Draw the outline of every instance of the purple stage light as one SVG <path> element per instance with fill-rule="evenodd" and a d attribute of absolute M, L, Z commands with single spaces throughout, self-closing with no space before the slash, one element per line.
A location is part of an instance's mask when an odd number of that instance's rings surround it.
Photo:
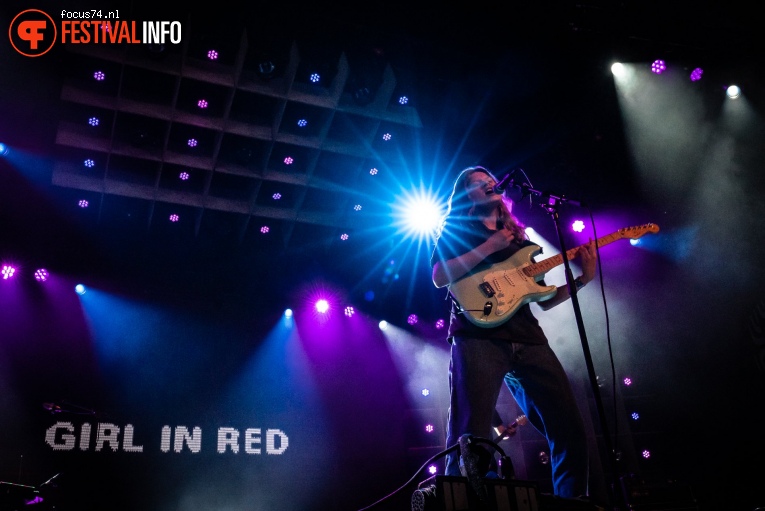
<path fill-rule="evenodd" d="M 277 192 L 273 194 L 272 197 L 274 200 L 279 200 L 283 197 L 282 196 L 279 192 Z"/>
<path fill-rule="evenodd" d="M 177 214 L 172 214 L 169 216 L 169 220 L 172 222 L 178 222 L 179 220 L 179 215 Z"/>
<path fill-rule="evenodd" d="M 651 454 L 649 450 L 643 450 L 642 452 L 642 456 L 645 460 L 646 459 L 650 458 Z"/>
<path fill-rule="evenodd" d="M 435 324 L 435 328 L 439 330 L 444 328 L 445 327 L 445 323 L 444 319 L 438 319 Z"/>
<path fill-rule="evenodd" d="M 283 160 L 285 165 L 290 165 L 294 163 L 294 159 L 292 157 L 288 156 Z"/>
<path fill-rule="evenodd" d="M 15 273 L 16 269 L 12 265 L 8 264 L 4 264 L 0 273 L 2 276 L 2 280 L 7 280 L 13 277 Z"/>
<path fill-rule="evenodd" d="M 632 412 L 631 417 L 634 420 L 638 420 L 640 418 L 638 413 L 636 412 Z"/>
<path fill-rule="evenodd" d="M 94 160 L 90 159 L 87 159 L 83 162 L 85 167 L 90 168 L 94 167 L 95 163 Z"/>
<path fill-rule="evenodd" d="M 260 228 L 260 232 L 263 234 L 265 234 L 269 232 L 270 230 L 271 229 L 267 226 L 263 226 Z"/>
<path fill-rule="evenodd" d="M 418 318 L 416 314 L 410 314 L 407 319 L 408 324 L 413 325 L 417 323 L 418 322 Z"/>
<path fill-rule="evenodd" d="M 207 53 L 207 58 L 211 60 L 216 60 L 218 57 L 219 56 L 217 51 L 215 50 L 209 50 Z"/>
<path fill-rule="evenodd" d="M 430 390 L 426 388 L 423 388 L 421 391 L 422 396 L 426 397 L 430 395 Z"/>
<path fill-rule="evenodd" d="M 386 133 L 382 136 L 383 140 L 387 141 L 391 140 L 392 136 L 390 133 Z"/>
<path fill-rule="evenodd" d="M 326 299 L 318 299 L 315 305 L 316 310 L 321 313 L 325 313 L 328 312 L 329 308 L 330 308 L 329 303 Z"/>
<path fill-rule="evenodd" d="M 192 138 L 190 139 L 189 139 L 187 143 L 189 147 L 195 147 L 198 145 L 198 141 L 196 139 Z"/>
<path fill-rule="evenodd" d="M 354 307 L 350 306 L 346 306 L 344 310 L 344 312 L 345 316 L 350 317 L 351 317 L 355 314 L 355 310 Z"/>
<path fill-rule="evenodd" d="M 98 81 L 103 81 L 105 78 L 105 74 L 101 71 L 96 71 L 93 76 L 94 76 L 94 79 Z"/>
<path fill-rule="evenodd" d="M 438 468 L 434 465 L 430 465 L 428 468 L 428 472 L 432 475 L 436 474 L 438 472 Z"/>
<path fill-rule="evenodd" d="M 690 76 L 690 80 L 694 82 L 699 80 L 701 79 L 703 74 L 703 70 L 700 68 L 696 68 L 691 72 Z"/>
<path fill-rule="evenodd" d="M 86 208 L 89 206 L 89 202 L 87 200 L 83 199 L 78 201 L 78 206 L 82 208 Z"/>
<path fill-rule="evenodd" d="M 190 178 L 190 174 L 189 173 L 184 171 L 179 174 L 179 178 L 184 181 L 189 179 Z"/>
<path fill-rule="evenodd" d="M 349 239 L 349 235 L 347 233 L 343 233 L 342 235 L 341 233 L 340 239 L 343 241 L 345 241 Z"/>
<path fill-rule="evenodd" d="M 435 430 L 434 426 L 431 424 L 426 424 L 425 427 L 425 431 L 428 433 L 433 433 Z"/>
<path fill-rule="evenodd" d="M 631 378 L 627 377 L 626 376 L 623 380 L 624 385 L 627 386 L 631 386 L 633 382 L 632 382 Z"/>
<path fill-rule="evenodd" d="M 657 60 L 653 62 L 651 67 L 651 71 L 656 74 L 662 74 L 666 69 L 666 63 L 662 60 Z"/>
<path fill-rule="evenodd" d="M 377 168 L 373 168 L 371 169 L 370 170 L 370 175 L 377 175 L 379 171 L 378 170 Z"/>
<path fill-rule="evenodd" d="M 49 273 L 46 269 L 42 268 L 40 268 L 35 271 L 34 276 L 36 281 L 40 282 L 44 282 L 48 279 L 49 275 Z"/>
<path fill-rule="evenodd" d="M 585 226 L 584 222 L 580 220 L 577 220 L 573 222 L 572 227 L 573 230 L 580 233 L 584 230 Z"/>
<path fill-rule="evenodd" d="M 202 99 L 198 100 L 197 106 L 202 109 L 204 109 L 208 107 L 208 103 L 205 99 Z"/>
<path fill-rule="evenodd" d="M 94 126 L 94 127 L 99 125 L 99 119 L 96 117 L 91 117 L 90 119 L 89 117 L 88 123 L 89 125 Z"/>

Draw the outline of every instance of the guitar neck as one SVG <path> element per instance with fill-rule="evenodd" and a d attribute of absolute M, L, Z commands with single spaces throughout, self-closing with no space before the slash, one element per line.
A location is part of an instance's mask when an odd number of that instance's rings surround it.
<path fill-rule="evenodd" d="M 562 254 L 558 254 L 537 263 L 532 263 L 523 269 L 524 273 L 530 277 L 534 277 L 546 273 L 552 269 L 563 263 L 563 258 Z M 617 231 L 597 239 L 596 242 L 598 247 L 604 246 L 625 237 L 623 231 Z M 567 250 L 566 255 L 568 260 L 572 260 L 577 254 L 579 250 L 583 245 L 581 245 L 574 248 Z"/>

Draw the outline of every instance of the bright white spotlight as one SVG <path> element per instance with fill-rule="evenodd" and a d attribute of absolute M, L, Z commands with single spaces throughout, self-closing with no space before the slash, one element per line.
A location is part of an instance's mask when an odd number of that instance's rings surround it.
<path fill-rule="evenodd" d="M 741 96 L 741 90 L 738 86 L 734 85 L 730 85 L 726 90 L 726 95 L 731 99 L 735 99 Z"/>
<path fill-rule="evenodd" d="M 284 316 L 287 318 L 291 318 L 293 316 L 293 312 L 292 309 L 287 308 L 284 312 Z"/>
<path fill-rule="evenodd" d="M 624 65 L 621 63 L 617 62 L 613 64 L 612 63 L 611 70 L 612 73 L 615 77 L 620 78 L 626 76 L 626 69 Z"/>
<path fill-rule="evenodd" d="M 378 327 L 379 325 L 380 330 L 384 331 L 387 329 L 388 325 L 387 321 L 383 320 L 381 322 L 380 320 Z"/>
<path fill-rule="evenodd" d="M 5 144 L 1 143 L 0 144 L 0 156 L 6 155 L 8 152 L 9 151 L 8 148 Z"/>
<path fill-rule="evenodd" d="M 80 295 L 84 295 L 86 291 L 86 287 L 81 284 L 77 284 L 75 287 L 75 291 Z"/>
<path fill-rule="evenodd" d="M 408 236 L 422 238 L 432 236 L 436 233 L 443 216 L 443 207 L 437 198 L 432 194 L 421 188 L 421 189 L 409 193 L 405 193 L 404 197 L 394 206 L 395 210 L 396 223 Z"/>

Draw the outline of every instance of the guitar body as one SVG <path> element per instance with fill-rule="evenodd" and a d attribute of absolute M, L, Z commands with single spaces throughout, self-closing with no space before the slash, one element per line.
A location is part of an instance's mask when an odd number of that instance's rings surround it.
<path fill-rule="evenodd" d="M 523 272 L 523 268 L 533 263 L 532 258 L 541 252 L 541 247 L 532 244 L 521 249 L 508 259 L 468 275 L 452 283 L 449 287 L 450 292 L 460 307 L 464 316 L 472 323 L 480 327 L 491 328 L 504 323 L 522 306 L 534 301 L 543 301 L 549 299 L 557 293 L 557 286 L 542 286 L 537 283 L 543 279 L 543 274 L 532 277 Z"/>

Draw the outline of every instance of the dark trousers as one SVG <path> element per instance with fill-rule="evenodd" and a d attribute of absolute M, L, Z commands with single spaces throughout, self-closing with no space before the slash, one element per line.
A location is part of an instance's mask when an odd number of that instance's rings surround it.
<path fill-rule="evenodd" d="M 447 447 L 455 446 L 463 434 L 492 439 L 492 420 L 502 383 L 506 384 L 520 408 L 534 427 L 548 439 L 554 491 L 557 496 L 569 498 L 587 495 L 589 466 L 587 437 L 583 420 L 565 370 L 549 345 L 522 344 L 496 340 L 464 338 L 455 338 L 451 348 L 450 375 L 450 406 L 447 433 Z M 459 448 L 447 455 L 446 475 L 459 476 Z"/>

